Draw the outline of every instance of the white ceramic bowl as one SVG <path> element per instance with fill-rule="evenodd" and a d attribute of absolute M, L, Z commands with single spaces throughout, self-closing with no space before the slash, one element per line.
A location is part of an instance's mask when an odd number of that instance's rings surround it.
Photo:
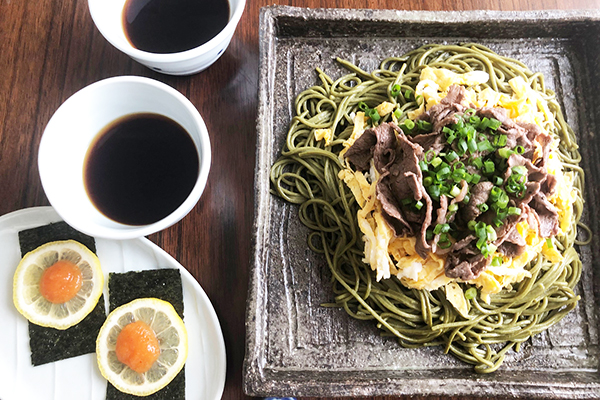
<path fill-rule="evenodd" d="M 126 0 L 88 0 L 89 9 L 94 23 L 105 39 L 118 49 L 136 61 L 158 72 L 173 75 L 190 75 L 204 70 L 216 61 L 223 53 L 228 46 L 243 13 L 246 0 L 228 0 L 230 8 L 230 15 L 229 22 L 221 32 L 205 44 L 190 50 L 181 52 L 166 54 L 151 53 L 134 48 L 126 37 L 122 23 L 122 13 Z"/>
<path fill-rule="evenodd" d="M 189 100 L 176 90 L 167 85 L 152 79 L 132 76 L 122 76 L 107 79 L 94 83 L 80 90 L 64 102 L 53 115 L 46 127 L 39 146 L 38 164 L 42 185 L 51 204 L 65 221 L 76 229 L 92 236 L 111 239 L 129 239 L 149 235 L 173 225 L 185 216 L 197 203 L 206 184 L 211 162 L 211 153 L 209 136 L 203 120 L 197 110 Z M 190 135 L 197 149 L 200 161 L 198 178 L 190 194 L 174 212 L 160 221 L 146 225 L 135 226 L 122 224 L 108 218 L 96 209 L 86 192 L 84 184 L 84 162 L 87 151 L 96 136 L 111 122 L 123 116 L 142 112 L 161 114 L 179 123 Z"/>

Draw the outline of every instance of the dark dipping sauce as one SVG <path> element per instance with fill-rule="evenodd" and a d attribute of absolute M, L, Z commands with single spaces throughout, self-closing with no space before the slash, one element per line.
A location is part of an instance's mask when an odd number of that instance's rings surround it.
<path fill-rule="evenodd" d="M 124 224 L 133 225 L 144 225 L 156 222 L 167 216 L 179 207 L 189 195 L 196 183 L 199 172 L 199 156 L 193 141 L 187 131 L 176 122 L 164 116 L 150 113 L 140 113 L 125 116 L 112 122 L 99 133 L 88 150 L 84 163 L 84 183 L 87 194 L 97 209 L 108 218 Z"/>
<path fill-rule="evenodd" d="M 230 11 L 228 0 L 127 0 L 123 10 L 123 24 L 126 36 L 130 42 L 135 48 L 152 53 L 174 53 L 189 50 L 204 44 L 217 35 L 228 24 Z"/>

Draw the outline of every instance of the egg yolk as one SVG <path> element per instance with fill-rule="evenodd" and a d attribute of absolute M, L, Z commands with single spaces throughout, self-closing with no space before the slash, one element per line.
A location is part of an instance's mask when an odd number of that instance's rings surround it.
<path fill-rule="evenodd" d="M 160 350 L 158 341 L 154 332 L 147 324 L 142 321 L 136 321 L 125 326 L 118 335 L 115 350 L 118 360 L 126 365 L 133 370 L 139 373 L 144 373 L 150 369 L 159 356 Z"/>
<path fill-rule="evenodd" d="M 77 265 L 65 260 L 59 260 L 43 272 L 40 282 L 40 292 L 43 297 L 52 303 L 59 304 L 64 303 L 70 300 L 75 296 L 82 286 L 83 279 L 81 271 Z"/>

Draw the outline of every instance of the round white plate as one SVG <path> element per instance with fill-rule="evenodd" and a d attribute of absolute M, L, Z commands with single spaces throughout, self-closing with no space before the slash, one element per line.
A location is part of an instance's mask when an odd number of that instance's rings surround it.
<path fill-rule="evenodd" d="M 0 400 L 105 400 L 107 383 L 98 370 L 95 353 L 80 356 L 35 367 L 31 364 L 27 320 L 16 311 L 12 299 L 13 274 L 21 258 L 18 237 L 18 231 L 60 221 L 62 221 L 52 207 L 36 207 L 16 211 L 0 217 L 0 289 Z M 183 286 L 184 302 L 184 318 L 189 338 L 189 353 L 185 369 L 186 377 L 186 399 L 220 400 L 224 388 L 226 372 L 226 358 L 224 342 L 219 322 L 209 299 L 194 277 L 173 258 L 146 238 L 121 241 L 96 238 L 97 253 L 105 275 L 105 302 L 108 311 L 107 280 L 109 272 L 122 272 L 166 268 L 180 269 Z M 96 338 L 89 338 L 95 342 Z"/>

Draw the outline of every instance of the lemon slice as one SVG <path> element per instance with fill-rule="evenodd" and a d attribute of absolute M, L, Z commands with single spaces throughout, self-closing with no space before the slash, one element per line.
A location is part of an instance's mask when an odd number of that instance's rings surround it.
<path fill-rule="evenodd" d="M 31 322 L 38 325 L 63 330 L 75 325 L 84 319 L 95 307 L 102 293 L 104 278 L 97 256 L 82 244 L 73 240 L 51 242 L 43 245 L 26 254 L 17 266 L 13 282 L 13 299 L 16 309 Z M 66 266 L 71 275 L 63 276 L 49 289 L 44 284 L 51 271 L 55 270 L 58 266 Z M 53 293 L 51 288 L 55 289 L 59 286 L 65 292 L 65 282 L 72 284 L 65 293 Z M 77 277 L 77 286 L 71 282 Z M 42 293 L 45 286 L 47 292 Z"/>
<path fill-rule="evenodd" d="M 126 393 L 139 396 L 146 396 L 156 392 L 164 387 L 176 377 L 183 367 L 187 358 L 188 348 L 187 332 L 184 323 L 170 303 L 154 298 L 142 298 L 133 301 L 117 308 L 110 313 L 100 330 L 96 344 L 97 361 L 101 374 L 114 386 L 119 390 Z M 160 351 L 156 359 L 145 372 L 137 372 L 134 368 L 119 360 L 124 358 L 121 353 L 120 343 L 127 326 L 139 323 L 148 327 L 156 337 Z M 146 345 L 140 346 L 146 352 Z"/>

